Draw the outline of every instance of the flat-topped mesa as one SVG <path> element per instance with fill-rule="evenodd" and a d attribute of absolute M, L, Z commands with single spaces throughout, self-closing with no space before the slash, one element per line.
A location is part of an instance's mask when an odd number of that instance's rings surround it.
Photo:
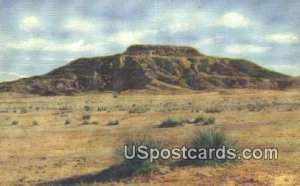
<path fill-rule="evenodd" d="M 200 53 L 195 49 L 191 47 L 185 46 L 181 46 L 163 45 L 132 45 L 128 47 L 124 54 L 131 55 L 144 55 L 163 56 L 168 56 L 187 57 L 199 57 L 204 56 L 204 55 Z"/>

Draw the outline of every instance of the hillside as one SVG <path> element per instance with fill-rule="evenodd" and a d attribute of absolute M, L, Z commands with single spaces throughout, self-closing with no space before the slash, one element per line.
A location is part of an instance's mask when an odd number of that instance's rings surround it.
<path fill-rule="evenodd" d="M 154 45 L 132 45 L 124 53 L 111 56 L 88 58 L 81 58 L 71 62 L 44 75 L 21 79 L 16 81 L 0 83 L 0 91 L 9 91 L 46 95 L 72 94 L 77 92 L 96 91 L 122 91 L 130 89 L 161 89 L 159 90 L 178 88 L 182 87 L 196 90 L 220 88 L 248 88 L 281 89 L 292 85 L 292 82 L 288 76 L 265 69 L 249 61 L 241 59 L 236 59 L 222 58 L 206 56 L 200 53 L 194 48 L 182 46 Z"/>

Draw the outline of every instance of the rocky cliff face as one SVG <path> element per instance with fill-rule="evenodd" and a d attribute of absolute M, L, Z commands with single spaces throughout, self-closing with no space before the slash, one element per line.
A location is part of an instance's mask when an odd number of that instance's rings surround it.
<path fill-rule="evenodd" d="M 72 94 L 77 92 L 98 91 L 122 91 L 130 89 L 144 89 L 153 88 L 163 90 L 167 88 L 186 88 L 198 90 L 204 89 L 223 88 L 271 88 L 275 89 L 287 87 L 290 80 L 285 75 L 265 69 L 249 61 L 239 59 L 219 58 L 206 56 L 200 53 L 195 49 L 188 47 L 160 45 L 132 45 L 124 53 L 112 56 L 89 58 L 81 58 L 71 62 L 67 65 L 43 75 L 0 84 L 0 91 L 11 91 L 44 95 Z"/>
<path fill-rule="evenodd" d="M 128 47 L 124 54 L 127 55 L 141 55 L 160 56 L 165 56 L 184 57 L 199 57 L 204 56 L 204 55 L 200 53 L 195 49 L 191 47 L 185 46 L 180 46 L 160 45 L 133 45 L 129 47 Z"/>

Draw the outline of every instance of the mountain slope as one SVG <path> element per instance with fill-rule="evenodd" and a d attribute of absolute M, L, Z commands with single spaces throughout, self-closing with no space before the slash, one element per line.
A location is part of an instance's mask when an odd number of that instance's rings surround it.
<path fill-rule="evenodd" d="M 173 87 L 182 87 L 199 90 L 199 89 L 218 88 L 284 88 L 289 85 L 288 76 L 268 70 L 248 61 L 240 59 L 219 58 L 206 56 L 191 47 L 160 45 L 132 45 L 123 53 L 112 56 L 89 58 L 81 58 L 41 76 L 37 76 L 4 83 L 0 83 L 0 91 L 12 91 L 24 93 L 29 93 L 45 95 L 70 94 L 77 92 L 96 91 L 102 91 L 106 90 L 113 91 L 121 91 L 131 89 L 157 88 L 162 89 Z"/>

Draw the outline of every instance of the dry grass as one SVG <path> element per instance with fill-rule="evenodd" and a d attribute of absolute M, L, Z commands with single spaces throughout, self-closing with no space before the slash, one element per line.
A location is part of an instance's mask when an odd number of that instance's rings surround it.
<path fill-rule="evenodd" d="M 225 90 L 209 92 L 177 92 L 170 96 L 168 92 L 152 94 L 143 91 L 123 93 L 115 99 L 111 93 L 70 96 L 45 97 L 1 94 L 0 99 L 0 181 L 2 185 L 29 185 L 102 172 L 115 164 L 114 152 L 128 136 L 138 133 L 151 135 L 164 140 L 170 147 L 179 147 L 188 142 L 196 130 L 202 130 L 211 127 L 223 130 L 239 141 L 242 147 L 275 147 L 279 149 L 279 160 L 275 161 L 244 161 L 240 164 L 228 166 L 214 167 L 180 167 L 165 165 L 159 173 L 147 176 L 139 176 L 121 179 L 121 183 L 125 184 L 142 185 L 182 185 L 188 184 L 215 185 L 294 185 L 300 184 L 300 148 L 299 144 L 300 136 L 300 91 L 296 90 L 285 91 L 247 90 Z M 180 118 L 185 119 L 198 117 L 199 113 L 216 118 L 216 124 L 211 126 L 184 125 L 183 127 L 167 128 L 160 128 L 156 127 L 166 118 Z M 88 115 L 99 125 L 81 125 L 83 115 L 87 113 L 85 105 L 89 107 Z M 96 179 L 89 185 L 119 185 L 118 181 L 114 180 L 103 183 Z M 150 108 L 144 113 L 128 113 L 134 104 L 137 108 Z M 264 105 L 257 111 L 253 112 L 249 111 L 249 104 L 258 103 Z M 219 108 L 223 112 L 209 113 L 204 113 L 208 108 Z M 113 120 L 118 120 L 120 125 L 110 126 L 106 124 Z M 18 125 L 10 125 L 14 121 L 18 121 Z M 18 113 L 25 108 L 27 113 Z M 32 121 L 38 121 L 38 125 L 33 125 Z M 65 125 L 65 120 L 70 120 L 69 124 Z M 96 110 L 102 108 L 100 112 Z"/>

